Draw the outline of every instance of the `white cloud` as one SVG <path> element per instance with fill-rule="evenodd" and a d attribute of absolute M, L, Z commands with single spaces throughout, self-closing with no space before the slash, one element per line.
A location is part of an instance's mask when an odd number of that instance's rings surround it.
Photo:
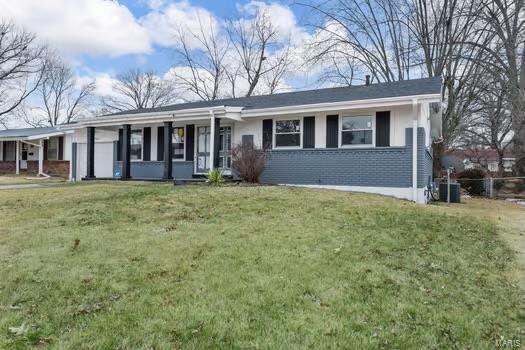
<path fill-rule="evenodd" d="M 188 1 L 183 1 L 166 4 L 162 1 L 150 1 L 154 3 L 151 11 L 146 16 L 142 17 L 140 21 L 150 34 L 152 41 L 159 45 L 168 47 L 177 45 L 177 33 L 179 28 L 190 33 L 200 33 L 201 23 L 208 33 L 211 28 L 215 31 L 220 30 L 220 22 L 214 15 L 204 8 L 192 6 Z M 202 45 L 196 39 L 192 39 L 192 35 L 188 35 L 187 38 L 191 48 L 198 48 Z"/>
<path fill-rule="evenodd" d="M 115 1 L 99 0 L 15 0 L 0 0 L 0 17 L 10 19 L 16 23 L 38 34 L 39 38 L 47 41 L 61 52 L 70 55 L 87 54 L 93 56 L 116 56 L 128 54 L 145 53 L 150 52 L 150 45 L 147 31 L 142 27 L 127 7 Z"/>
<path fill-rule="evenodd" d="M 265 12 L 269 17 L 272 23 L 276 28 L 280 38 L 284 40 L 290 39 L 292 45 L 300 45 L 309 38 L 309 34 L 304 28 L 299 25 L 296 17 L 292 10 L 287 6 L 276 2 L 268 3 L 261 1 L 252 1 L 243 5 L 238 5 L 239 12 L 244 15 L 253 16 L 257 14 L 257 12 Z"/>
<path fill-rule="evenodd" d="M 94 77 L 95 82 L 96 86 L 94 93 L 96 95 L 102 97 L 115 96 L 119 96 L 116 92 L 113 87 L 118 81 L 116 78 L 107 73 L 96 73 Z M 92 77 L 88 79 L 93 79 Z"/>

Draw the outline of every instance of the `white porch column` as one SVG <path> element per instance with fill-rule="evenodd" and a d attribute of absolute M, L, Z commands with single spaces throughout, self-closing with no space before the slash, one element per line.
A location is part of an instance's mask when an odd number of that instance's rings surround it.
<path fill-rule="evenodd" d="M 40 139 L 39 141 L 38 160 L 38 175 L 42 175 L 44 173 L 43 170 L 43 166 L 44 150 L 44 146 L 43 139 Z"/>
<path fill-rule="evenodd" d="M 210 123 L 210 144 L 209 148 L 210 160 L 210 164 L 209 168 L 210 170 L 214 169 L 214 159 L 215 129 L 215 118 L 214 111 L 210 109 L 210 116 L 211 114 Z"/>
<path fill-rule="evenodd" d="M 15 151 L 16 173 L 16 175 L 19 175 L 20 171 L 20 142 L 18 139 L 16 142 Z"/>
<path fill-rule="evenodd" d="M 412 198 L 414 202 L 418 202 L 418 192 L 417 185 L 418 175 L 417 166 L 417 162 L 418 136 L 417 138 L 418 132 L 418 111 L 417 100 L 413 100 L 412 104 L 413 116 L 413 123 L 412 146 Z"/>

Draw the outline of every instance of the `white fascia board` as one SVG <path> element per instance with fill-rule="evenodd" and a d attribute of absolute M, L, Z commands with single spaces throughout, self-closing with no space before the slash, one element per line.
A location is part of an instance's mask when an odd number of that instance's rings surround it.
<path fill-rule="evenodd" d="M 423 99 L 439 102 L 441 98 L 440 94 L 430 94 L 426 95 L 422 95 L 395 97 L 387 98 L 349 101 L 335 102 L 303 105 L 280 107 L 260 109 L 246 110 L 241 111 L 242 117 L 256 117 L 273 115 L 278 114 L 295 114 L 330 111 L 344 110 L 394 106 L 412 104 L 414 98 L 418 100 Z"/>
<path fill-rule="evenodd" d="M 209 112 L 214 111 L 215 115 L 225 114 L 229 109 L 224 106 L 216 106 L 214 107 L 188 109 L 177 111 L 151 112 L 149 113 L 124 114 L 116 116 L 106 117 L 98 117 L 80 120 L 74 125 L 61 127 L 61 129 L 78 129 L 90 126 L 95 126 L 102 125 L 106 126 L 128 124 L 134 124 L 153 123 L 174 120 L 187 121 L 203 119 L 209 119 Z"/>
<path fill-rule="evenodd" d="M 42 134 L 27 136 L 14 137 L 0 138 L 0 141 L 20 141 L 29 140 L 27 141 L 42 139 L 47 139 L 51 137 L 58 136 L 62 136 L 62 135 L 71 133 L 73 131 L 67 131 L 63 130 L 65 131 L 59 131 L 51 133 Z"/>
<path fill-rule="evenodd" d="M 59 131 L 51 133 L 37 135 L 33 135 L 25 138 L 27 140 L 48 139 L 51 137 L 57 136 L 61 136 L 65 134 L 71 133 L 73 131 L 67 131 L 63 130 L 65 131 Z"/>
<path fill-rule="evenodd" d="M 15 141 L 21 141 L 27 138 L 23 137 L 8 137 L 6 138 L 0 138 L 0 141 L 4 142 Z"/>

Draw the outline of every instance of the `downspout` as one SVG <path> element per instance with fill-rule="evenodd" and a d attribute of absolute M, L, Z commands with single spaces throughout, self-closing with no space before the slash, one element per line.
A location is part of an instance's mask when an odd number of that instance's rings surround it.
<path fill-rule="evenodd" d="M 417 163 L 418 143 L 418 104 L 417 99 L 412 100 L 413 122 L 412 147 L 412 197 L 413 201 L 417 203 L 418 201 L 417 185 L 418 175 Z"/>

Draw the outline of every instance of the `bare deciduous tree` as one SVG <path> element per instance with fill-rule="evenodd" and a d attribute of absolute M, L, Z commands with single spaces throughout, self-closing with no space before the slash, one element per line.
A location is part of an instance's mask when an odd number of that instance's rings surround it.
<path fill-rule="evenodd" d="M 474 0 L 407 0 L 407 7 L 410 11 L 409 29 L 413 31 L 420 56 L 418 63 L 426 76 L 442 76 L 444 83 L 442 95 L 446 105 L 443 111 L 443 142 L 435 145 L 434 150 L 434 164 L 436 169 L 441 169 L 441 158 L 444 150 L 455 142 L 462 132 L 461 125 L 470 117 L 477 99 L 477 92 L 479 87 L 483 82 L 483 73 L 486 68 L 479 64 L 485 57 L 484 53 L 477 48 L 469 48 L 464 43 L 467 39 L 477 43 L 487 42 L 486 36 L 477 33 L 475 19 L 471 14 L 480 9 L 479 2 Z"/>
<path fill-rule="evenodd" d="M 281 54 L 270 58 L 270 50 L 276 50 L 279 45 L 278 41 L 283 41 L 284 38 L 280 38 L 277 29 L 273 24 L 268 14 L 263 11 L 258 11 L 253 19 L 247 20 L 243 19 L 230 21 L 228 28 L 229 39 L 237 54 L 239 59 L 242 75 L 248 83 L 248 88 L 244 96 L 251 96 L 262 78 L 266 81 L 271 93 L 273 93 L 286 70 L 289 63 L 288 56 L 288 49 L 289 45 L 285 46 Z"/>
<path fill-rule="evenodd" d="M 31 125 L 36 126 L 46 125 L 53 126 L 65 123 L 70 123 L 83 113 L 87 113 L 89 101 L 95 88 L 95 82 L 89 82 L 77 87 L 77 80 L 74 75 L 70 66 L 65 63 L 57 56 L 50 55 L 47 59 L 46 66 L 41 83 L 37 89 L 36 94 L 41 102 L 42 106 L 37 108 L 30 108 L 37 113 L 28 113 L 27 107 L 21 112 L 26 122 Z"/>
<path fill-rule="evenodd" d="M 490 41 L 481 44 L 470 40 L 466 41 L 465 44 L 483 51 L 487 57 L 482 63 L 493 69 L 503 71 L 508 89 L 503 91 L 506 95 L 506 100 L 512 120 L 514 154 L 516 158 L 516 170 L 518 174 L 525 175 L 525 42 L 525 0 L 481 0 L 482 7 L 480 11 L 473 12 L 472 16 L 479 21 L 478 32 L 488 37 Z"/>
<path fill-rule="evenodd" d="M 318 21 L 314 25 L 320 33 L 320 40 L 312 42 L 312 49 L 313 55 L 310 59 L 315 62 L 323 61 L 327 58 L 337 62 L 355 62 L 364 68 L 372 77 L 373 81 L 385 82 L 409 79 L 411 74 L 414 40 L 408 26 L 408 12 L 403 1 L 377 0 L 336 0 L 334 1 L 325 1 L 318 4 L 304 3 L 299 3 L 313 10 L 317 15 Z M 332 70 L 331 73 L 341 73 L 343 80 L 347 80 L 346 71 L 339 66 L 336 70 Z"/>
<path fill-rule="evenodd" d="M 206 25 L 199 19 L 199 30 L 194 32 L 187 29 L 179 28 L 176 33 L 176 37 L 178 46 L 175 51 L 181 65 L 185 66 L 186 71 L 174 71 L 175 80 L 186 90 L 194 94 L 201 100 L 214 100 L 220 97 L 221 92 L 220 89 L 226 78 L 225 69 L 225 58 L 229 48 L 229 42 L 225 40 L 221 39 L 210 16 Z M 194 43 L 198 43 L 198 48 L 194 48 Z"/>
<path fill-rule="evenodd" d="M 262 92 L 274 93 L 282 84 L 283 79 L 290 66 L 290 45 L 288 39 L 281 36 L 266 12 L 262 11 L 257 13 L 254 17 L 231 20 L 225 27 L 221 27 L 210 18 L 206 20 L 198 19 L 198 29 L 179 28 L 175 34 L 177 45 L 175 51 L 178 58 L 178 66 L 173 69 L 175 79 L 178 84 L 201 100 L 214 100 L 221 97 L 235 97 L 241 94 L 247 96 Z"/>
<path fill-rule="evenodd" d="M 502 174 L 504 169 L 503 164 L 503 159 L 506 151 L 511 145 L 510 139 L 512 127 L 512 122 L 509 109 L 507 107 L 505 91 L 509 88 L 504 76 L 499 72 L 493 71 L 483 76 L 485 77 L 483 86 L 479 86 L 477 92 L 476 107 L 471 116 L 464 121 L 461 136 L 461 141 L 466 147 L 471 148 L 475 147 L 484 148 L 490 148 L 496 150 L 498 157 L 498 173 Z"/>
<path fill-rule="evenodd" d="M 264 83 L 264 87 L 265 91 L 269 94 L 277 93 L 283 84 L 286 75 L 289 71 L 292 64 L 290 58 L 290 46 L 288 45 L 274 56 L 269 59 L 270 63 L 269 64 L 272 68 L 267 71 L 262 76 Z"/>
<path fill-rule="evenodd" d="M 22 105 L 22 104 L 37 88 L 42 80 L 45 69 L 45 63 L 46 49 L 44 45 L 39 45 L 35 34 L 16 27 L 13 23 L 0 21 L 0 125 L 6 126 L 7 118 Z"/>
<path fill-rule="evenodd" d="M 153 71 L 147 72 L 143 72 L 139 69 L 131 69 L 117 76 L 117 81 L 114 85 L 115 96 L 107 96 L 102 99 L 103 108 L 105 112 L 113 112 L 137 109 L 153 108 L 167 105 L 175 102 L 178 97 L 177 93 L 172 83 L 157 76 Z"/>

